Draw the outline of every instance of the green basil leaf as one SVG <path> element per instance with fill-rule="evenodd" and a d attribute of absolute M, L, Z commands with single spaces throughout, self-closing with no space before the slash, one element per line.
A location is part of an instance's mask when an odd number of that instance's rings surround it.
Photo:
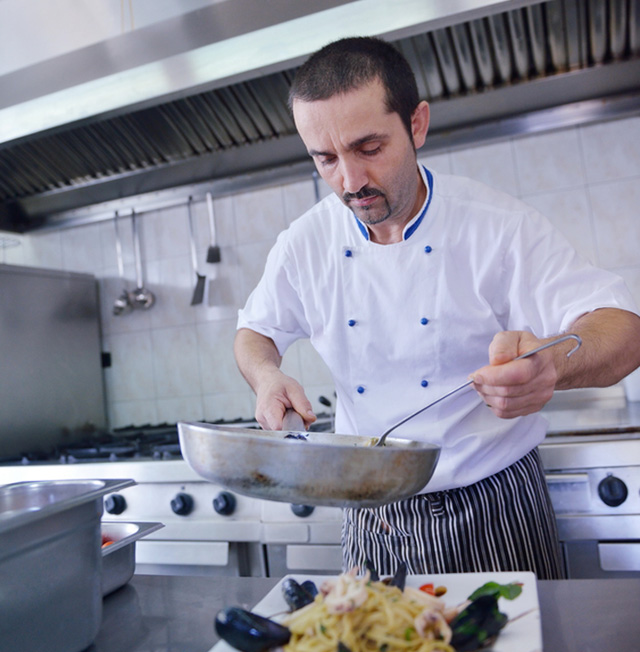
<path fill-rule="evenodd" d="M 494 595 L 496 598 L 503 597 L 508 600 L 512 600 L 518 597 L 522 591 L 522 583 L 514 582 L 507 584 L 501 584 L 494 582 L 488 582 L 474 591 L 469 597 L 468 599 L 472 601 L 483 595 Z"/>

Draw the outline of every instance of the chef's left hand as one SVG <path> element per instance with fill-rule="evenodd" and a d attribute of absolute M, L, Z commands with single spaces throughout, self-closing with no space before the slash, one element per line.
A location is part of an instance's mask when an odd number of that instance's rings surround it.
<path fill-rule="evenodd" d="M 505 331 L 495 335 L 489 349 L 490 364 L 477 370 L 469 377 L 474 380 L 473 385 L 489 408 L 500 418 L 512 418 L 538 412 L 552 397 L 558 377 L 552 347 L 521 360 L 515 358 L 545 343 L 530 333 L 522 331 Z"/>

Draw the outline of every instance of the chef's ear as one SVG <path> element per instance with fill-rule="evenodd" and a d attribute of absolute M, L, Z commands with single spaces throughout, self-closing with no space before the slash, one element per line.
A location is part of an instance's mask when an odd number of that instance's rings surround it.
<path fill-rule="evenodd" d="M 425 101 L 421 101 L 413 112 L 411 120 L 412 134 L 415 149 L 418 150 L 424 145 L 429 125 L 430 117 L 430 111 L 428 103 Z"/>

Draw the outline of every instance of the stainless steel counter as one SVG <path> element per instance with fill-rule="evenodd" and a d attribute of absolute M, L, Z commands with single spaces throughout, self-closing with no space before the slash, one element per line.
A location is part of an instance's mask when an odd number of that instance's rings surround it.
<path fill-rule="evenodd" d="M 136 575 L 128 585 L 105 599 L 103 622 L 98 638 L 88 652 L 208 652 L 217 640 L 213 627 L 214 614 L 222 607 L 233 604 L 251 608 L 278 582 L 273 578 L 215 578 Z M 637 616 L 640 603 L 640 581 L 622 580 L 584 580 L 542 581 L 538 583 L 543 631 L 544 652 L 624 652 L 637 649 L 640 638 L 640 620 Z"/>

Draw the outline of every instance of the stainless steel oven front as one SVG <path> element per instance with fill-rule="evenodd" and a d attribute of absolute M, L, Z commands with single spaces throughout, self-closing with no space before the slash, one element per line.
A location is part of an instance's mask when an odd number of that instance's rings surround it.
<path fill-rule="evenodd" d="M 620 577 L 640 579 L 640 432 L 612 432 L 590 435 L 549 437 L 540 448 L 551 498 L 555 510 L 568 578 L 607 578 Z"/>

